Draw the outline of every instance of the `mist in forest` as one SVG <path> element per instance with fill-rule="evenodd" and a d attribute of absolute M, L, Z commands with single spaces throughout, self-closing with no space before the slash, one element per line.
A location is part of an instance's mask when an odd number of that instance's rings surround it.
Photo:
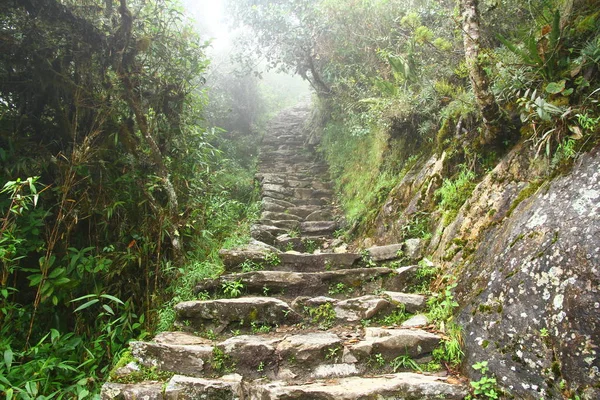
<path fill-rule="evenodd" d="M 253 32 L 239 27 L 229 16 L 227 1 L 221 0 L 212 1 L 206 0 L 183 0 L 185 11 L 194 21 L 200 35 L 211 43 L 205 51 L 211 60 L 206 76 L 206 86 L 209 92 L 209 103 L 206 114 L 209 123 L 224 129 L 229 133 L 236 132 L 244 135 L 253 133 L 269 119 L 280 110 L 293 105 L 302 99 L 309 97 L 311 92 L 310 85 L 299 76 L 291 72 L 282 72 L 269 67 L 265 57 L 248 57 L 241 48 L 241 43 L 251 41 Z M 265 53 L 269 49 L 262 49 Z"/>

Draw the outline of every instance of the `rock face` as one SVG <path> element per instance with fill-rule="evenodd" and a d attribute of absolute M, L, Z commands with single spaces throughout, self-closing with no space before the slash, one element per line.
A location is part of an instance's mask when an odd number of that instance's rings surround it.
<path fill-rule="evenodd" d="M 488 229 L 473 257 L 466 263 L 458 293 L 464 306 L 459 316 L 469 339 L 466 343 L 470 362 L 486 359 L 496 374 L 511 383 L 509 389 L 519 396 L 535 398 L 540 397 L 555 398 L 561 396 L 560 382 L 563 378 L 573 389 L 579 388 L 583 398 L 600 398 L 600 357 L 597 353 L 600 345 L 600 155 L 597 151 L 582 157 L 569 175 L 557 178 L 520 203 L 503 223 Z"/>
<path fill-rule="evenodd" d="M 462 370 L 474 381 L 481 377 L 470 366 L 476 362 L 485 360 L 504 391 L 522 399 L 561 398 L 567 390 L 585 400 L 600 398 L 600 358 L 597 353 L 600 341 L 600 148 L 596 149 L 576 160 L 571 171 L 553 179 L 547 175 L 548 166 L 524 144 L 516 145 L 478 184 L 453 221 L 447 227 L 435 211 L 436 206 L 434 193 L 441 183 L 446 156 L 434 156 L 412 169 L 391 193 L 378 215 L 373 243 L 383 244 L 392 243 L 400 235 L 403 224 L 419 211 L 432 214 L 433 236 L 422 254 L 427 254 L 449 274 L 455 275 L 458 285 L 454 294 L 460 305 L 458 319 L 463 328 L 466 357 Z"/>

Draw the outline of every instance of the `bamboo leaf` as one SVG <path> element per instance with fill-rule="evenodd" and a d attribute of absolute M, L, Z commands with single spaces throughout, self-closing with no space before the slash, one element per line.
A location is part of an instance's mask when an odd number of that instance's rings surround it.
<path fill-rule="evenodd" d="M 74 312 L 77 312 L 86 309 L 95 304 L 99 302 L 99 299 L 93 299 L 81 305 L 74 310 Z"/>
<path fill-rule="evenodd" d="M 113 301 L 119 304 L 124 305 L 123 301 L 122 301 L 116 297 L 111 295 L 105 294 L 103 294 L 99 296 Z"/>
<path fill-rule="evenodd" d="M 75 302 L 90 298 L 94 297 L 98 297 L 97 296 L 96 294 L 87 294 L 89 295 L 85 295 L 72 300 L 71 301 L 71 302 Z"/>
<path fill-rule="evenodd" d="M 11 367 L 13 360 L 13 351 L 9 348 L 4 351 L 4 362 L 7 368 L 7 371 L 10 372 Z"/>

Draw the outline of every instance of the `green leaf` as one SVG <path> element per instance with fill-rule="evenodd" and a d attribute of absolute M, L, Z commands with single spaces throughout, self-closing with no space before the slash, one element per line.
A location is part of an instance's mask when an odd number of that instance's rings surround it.
<path fill-rule="evenodd" d="M 55 329 L 51 329 L 50 334 L 52 344 L 53 343 L 55 343 L 60 336 L 60 332 L 59 331 Z"/>
<path fill-rule="evenodd" d="M 73 302 L 74 302 L 90 298 L 94 297 L 98 297 L 97 296 L 96 294 L 87 294 L 89 295 L 85 295 L 72 300 L 70 301 Z"/>
<path fill-rule="evenodd" d="M 565 89 L 566 80 L 562 80 L 558 82 L 550 82 L 546 87 L 545 91 L 551 94 L 557 94 L 561 92 Z"/>
<path fill-rule="evenodd" d="M 7 371 L 10 372 L 11 367 L 13 359 L 13 353 L 11 349 L 9 348 L 4 351 L 4 362 L 7 368 Z"/>
<path fill-rule="evenodd" d="M 54 279 L 58 277 L 64 273 L 65 272 L 65 268 L 56 268 L 49 274 L 49 278 L 52 279 Z"/>
<path fill-rule="evenodd" d="M 70 279 L 66 277 L 62 277 L 62 278 L 57 279 L 53 281 L 53 284 L 57 286 L 64 285 L 72 281 Z"/>
<path fill-rule="evenodd" d="M 29 286 L 32 287 L 37 285 L 41 282 L 42 278 L 42 275 L 40 274 L 36 274 L 34 275 L 28 276 L 27 279 L 30 280 Z"/>
<path fill-rule="evenodd" d="M 113 301 L 119 304 L 124 305 L 124 304 L 121 300 L 114 296 L 106 294 L 103 294 L 99 296 Z"/>
<path fill-rule="evenodd" d="M 114 312 L 111 307 L 105 304 L 102 305 L 102 306 L 110 315 L 114 315 Z"/>
<path fill-rule="evenodd" d="M 74 310 L 74 312 L 77 312 L 85 309 L 99 302 L 99 299 L 93 299 L 81 305 Z"/>

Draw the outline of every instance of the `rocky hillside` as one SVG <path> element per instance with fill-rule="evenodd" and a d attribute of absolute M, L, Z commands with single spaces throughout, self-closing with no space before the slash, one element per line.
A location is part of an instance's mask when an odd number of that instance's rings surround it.
<path fill-rule="evenodd" d="M 449 168 L 445 153 L 417 162 L 393 190 L 378 213 L 371 233 L 359 241 L 359 245 L 385 244 L 394 242 L 403 234 L 402 229 L 421 215 L 428 215 L 434 234 L 422 241 L 431 260 L 443 267 L 444 273 L 457 283 L 455 296 L 459 304 L 458 319 L 463 329 L 466 358 L 462 370 L 473 381 L 482 376 L 470 366 L 484 360 L 507 397 L 523 399 L 575 398 L 573 393 L 579 393 L 580 398 L 595 399 L 600 397 L 600 360 L 597 355 L 600 334 L 600 149 L 596 148 L 576 159 L 571 168 L 556 173 L 541 156 L 537 159 L 528 145 L 521 143 L 504 156 L 476 185 L 452 221 L 448 222 L 436 201 L 436 192 L 442 185 L 444 172 Z"/>

